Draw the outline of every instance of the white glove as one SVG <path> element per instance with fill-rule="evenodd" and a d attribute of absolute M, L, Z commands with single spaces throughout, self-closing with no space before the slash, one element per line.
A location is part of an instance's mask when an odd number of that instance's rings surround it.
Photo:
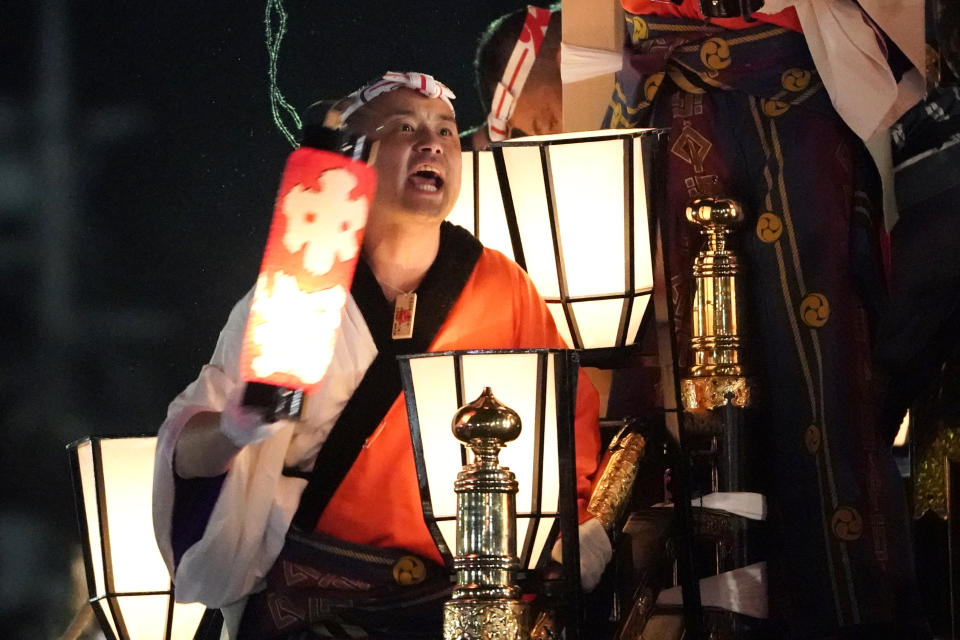
<path fill-rule="evenodd" d="M 226 404 L 220 415 L 219 429 L 235 446 L 239 448 L 265 440 L 282 427 L 286 423 L 279 421 L 270 423 L 266 422 L 262 412 L 242 405 L 244 385 L 240 385 L 228 396 Z"/>
<path fill-rule="evenodd" d="M 597 519 L 592 518 L 579 525 L 580 567 L 581 586 L 586 593 L 592 591 L 598 584 L 606 566 L 612 558 L 612 549 L 608 535 Z M 551 557 L 558 562 L 562 562 L 562 540 L 558 539 L 551 552 Z"/>

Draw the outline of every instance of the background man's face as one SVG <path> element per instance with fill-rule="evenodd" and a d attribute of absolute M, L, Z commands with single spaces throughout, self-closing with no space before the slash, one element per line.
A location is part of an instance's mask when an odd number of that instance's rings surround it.
<path fill-rule="evenodd" d="M 365 132 L 380 143 L 373 165 L 378 171 L 377 192 L 371 208 L 371 216 L 421 215 L 442 219 L 449 213 L 459 193 L 461 177 L 460 143 L 453 112 L 443 100 L 428 98 L 410 89 L 398 89 L 379 96 L 363 109 L 361 125 Z"/>
<path fill-rule="evenodd" d="M 510 127 L 528 135 L 543 135 L 560 133 L 562 129 L 562 96 L 560 83 L 554 85 L 542 83 L 538 83 L 531 86 L 525 86 L 517 102 L 514 112 L 509 121 Z"/>
<path fill-rule="evenodd" d="M 544 135 L 560 133 L 562 129 L 562 83 L 560 73 L 559 48 L 556 55 L 552 56 L 541 51 L 537 58 L 530 75 L 517 101 L 514 112 L 510 119 L 510 125 L 528 135 Z M 556 37 L 558 26 L 552 26 L 547 37 Z"/>

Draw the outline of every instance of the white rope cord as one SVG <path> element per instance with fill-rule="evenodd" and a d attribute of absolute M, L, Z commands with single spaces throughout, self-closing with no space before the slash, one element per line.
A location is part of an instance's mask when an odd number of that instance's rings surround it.
<path fill-rule="evenodd" d="M 277 63 L 281 44 L 286 31 L 287 13 L 281 0 L 266 0 L 265 21 L 266 42 L 269 58 L 269 91 L 271 112 L 274 122 L 280 131 L 294 148 L 299 147 L 295 135 L 291 130 L 299 131 L 303 125 L 296 110 L 285 99 L 277 84 Z M 292 127 L 286 126 L 284 111 L 292 121 Z M 277 24 L 275 30 L 274 20 Z"/>

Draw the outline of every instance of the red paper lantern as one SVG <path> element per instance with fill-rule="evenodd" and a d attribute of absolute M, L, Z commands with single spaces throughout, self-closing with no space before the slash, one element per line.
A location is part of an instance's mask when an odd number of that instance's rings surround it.
<path fill-rule="evenodd" d="M 330 151 L 301 147 L 289 156 L 281 182 L 270 230 L 245 332 L 241 362 L 241 374 L 244 380 L 307 392 L 319 388 L 331 359 L 360 250 L 370 202 L 375 194 L 376 178 L 374 169 L 367 164 Z"/>

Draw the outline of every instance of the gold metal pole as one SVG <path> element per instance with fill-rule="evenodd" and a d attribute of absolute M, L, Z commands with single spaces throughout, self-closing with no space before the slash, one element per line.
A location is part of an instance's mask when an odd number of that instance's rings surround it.
<path fill-rule="evenodd" d="M 521 429 L 520 417 L 515 412 L 497 401 L 488 386 L 478 399 L 462 407 L 454 418 L 452 428 L 455 436 L 471 448 L 476 461 L 464 466 L 455 483 L 457 498 L 457 542 L 454 560 L 457 582 L 451 597 L 444 605 L 444 640 L 524 640 L 529 637 L 528 605 L 519 601 L 519 589 L 513 581 L 519 564 L 516 549 L 516 503 L 517 483 L 515 475 L 498 461 L 499 449 L 519 436 Z"/>
<path fill-rule="evenodd" d="M 695 283 L 691 319 L 691 349 L 693 353 L 693 364 L 687 377 L 682 380 L 681 393 L 685 410 L 690 412 L 707 410 L 722 407 L 728 403 L 743 408 L 749 403 L 749 387 L 741 363 L 740 307 L 742 302 L 738 296 L 738 282 L 743 272 L 737 256 L 728 246 L 728 237 L 743 219 L 742 209 L 735 201 L 726 199 L 699 198 L 686 207 L 686 219 L 701 226 L 701 231 L 706 243 L 694 261 L 693 272 Z"/>

